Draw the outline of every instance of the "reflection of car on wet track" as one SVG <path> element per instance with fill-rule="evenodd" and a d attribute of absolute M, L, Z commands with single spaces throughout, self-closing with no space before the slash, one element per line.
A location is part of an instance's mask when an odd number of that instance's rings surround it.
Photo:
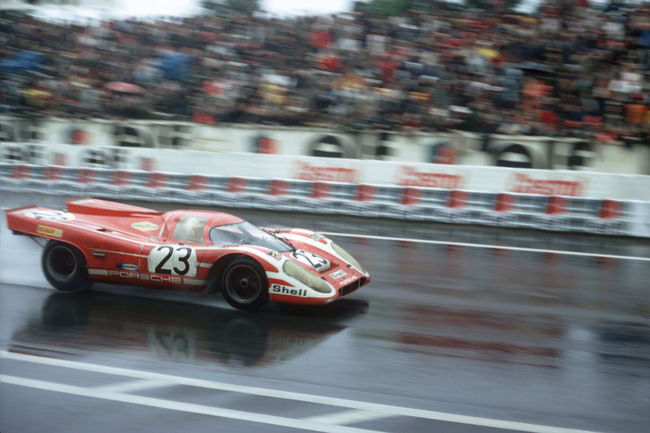
<path fill-rule="evenodd" d="M 6 211 L 8 226 L 14 233 L 49 239 L 42 254 L 42 270 L 52 286 L 63 291 L 77 291 L 89 288 L 93 281 L 148 286 L 175 290 L 198 291 L 221 290 L 225 299 L 236 308 L 254 310 L 270 301 L 297 304 L 324 304 L 337 300 L 369 282 L 369 273 L 344 249 L 321 234 L 305 229 L 261 229 L 235 216 L 219 212 L 184 210 L 161 212 L 141 207 L 89 198 L 66 201 L 67 210 L 62 211 L 30 206 Z"/>
<path fill-rule="evenodd" d="M 346 328 L 349 322 L 367 311 L 367 302 L 350 298 L 323 307 L 317 310 L 306 310 L 288 306 L 280 306 L 275 310 L 250 315 L 217 306 L 129 296 L 119 294 L 91 291 L 80 293 L 52 293 L 43 301 L 40 319 L 32 319 L 13 335 L 9 349 L 21 352 L 39 353 L 45 340 L 47 346 L 56 345 L 60 351 L 94 350 L 98 351 L 145 352 L 157 358 L 183 362 L 215 361 L 221 364 L 251 367 L 271 364 L 277 361 L 290 359 L 311 349 L 329 337 Z"/>

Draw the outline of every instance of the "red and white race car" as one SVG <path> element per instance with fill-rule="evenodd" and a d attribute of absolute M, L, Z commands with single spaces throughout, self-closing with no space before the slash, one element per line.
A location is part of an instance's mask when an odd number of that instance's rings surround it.
<path fill-rule="evenodd" d="M 67 209 L 63 211 L 30 206 L 6 211 L 8 226 L 14 233 L 49 239 L 42 254 L 42 269 L 50 284 L 61 291 L 78 291 L 88 289 L 93 281 L 135 285 L 197 292 L 219 289 L 233 307 L 249 310 L 258 309 L 269 301 L 299 304 L 324 304 L 337 300 L 369 282 L 371 276 L 349 253 L 326 237 L 310 230 L 300 229 L 265 230 L 230 214 L 209 211 L 181 210 L 162 212 L 136 206 L 90 198 L 66 201 Z"/>

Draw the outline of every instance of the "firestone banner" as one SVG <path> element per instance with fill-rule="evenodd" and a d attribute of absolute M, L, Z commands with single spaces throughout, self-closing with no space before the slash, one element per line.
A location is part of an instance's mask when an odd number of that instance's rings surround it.
<path fill-rule="evenodd" d="M 59 144 L 34 144 L 0 143 L 0 154 L 4 155 L 3 162 L 30 164 L 154 171 L 170 173 L 275 179 L 289 179 L 379 185 L 394 185 L 415 187 L 492 192 L 510 192 L 524 194 L 556 195 L 579 197 L 650 201 L 650 176 L 612 174 L 565 170 L 542 170 L 515 168 L 437 164 L 316 157 L 243 153 L 233 153 L 159 148 L 154 152 L 149 148 L 129 148 L 110 146 L 86 146 Z"/>

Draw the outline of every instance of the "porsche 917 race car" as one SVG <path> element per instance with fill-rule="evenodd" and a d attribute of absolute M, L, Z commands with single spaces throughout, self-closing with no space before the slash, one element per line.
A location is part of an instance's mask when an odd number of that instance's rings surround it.
<path fill-rule="evenodd" d="M 56 210 L 31 206 L 6 211 L 8 227 L 13 233 L 48 239 L 42 254 L 42 270 L 49 283 L 60 291 L 79 291 L 88 289 L 93 282 L 117 283 L 193 292 L 220 290 L 228 303 L 239 309 L 256 310 L 270 301 L 299 304 L 326 304 L 347 295 L 370 281 L 370 274 L 344 249 L 321 234 L 305 229 L 263 229 L 228 213 L 193 210 L 157 211 L 137 206 L 90 198 L 66 201 L 67 210 Z"/>

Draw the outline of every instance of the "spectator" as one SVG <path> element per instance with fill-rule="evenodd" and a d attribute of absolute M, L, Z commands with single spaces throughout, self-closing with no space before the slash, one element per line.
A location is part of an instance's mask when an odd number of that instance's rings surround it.
<path fill-rule="evenodd" d="M 112 21 L 94 25 L 51 23 L 29 18 L 3 23 L 0 30 L 0 109 L 4 112 L 39 113 L 48 115 L 187 119 L 209 124 L 235 122 L 351 128 L 356 131 L 374 128 L 407 131 L 460 129 L 484 133 L 549 134 L 567 135 L 585 131 L 605 138 L 616 136 L 648 137 L 650 111 L 646 107 L 647 78 L 650 74 L 650 6 L 633 5 L 602 11 L 564 2 L 563 10 L 546 6 L 538 17 L 503 12 L 499 7 L 483 13 L 436 10 L 385 19 L 363 14 L 322 17 L 267 18 L 261 15 L 200 16 L 171 22 Z M 137 84 L 145 88 L 142 95 L 107 94 L 103 89 L 110 80 Z"/>

